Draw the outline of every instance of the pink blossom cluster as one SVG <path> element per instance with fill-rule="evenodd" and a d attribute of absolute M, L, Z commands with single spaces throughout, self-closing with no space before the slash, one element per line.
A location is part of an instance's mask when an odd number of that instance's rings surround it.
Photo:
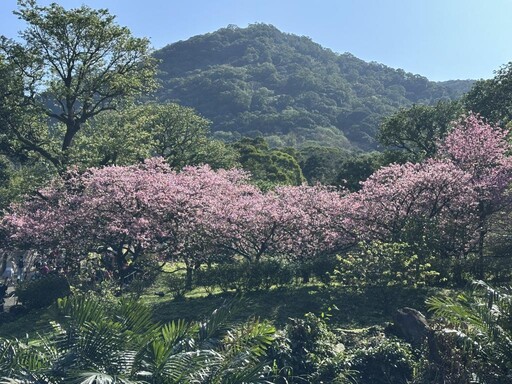
<path fill-rule="evenodd" d="M 361 239 L 377 239 L 385 241 L 410 241 L 411 230 L 415 232 L 416 239 L 425 239 L 439 243 L 445 253 L 455 253 L 460 256 L 472 251 L 489 215 L 503 207 L 509 196 L 507 189 L 512 179 L 512 160 L 509 156 L 510 146 L 507 140 L 508 131 L 491 125 L 478 116 L 471 114 L 456 123 L 450 132 L 439 145 L 439 156 L 417 164 L 407 163 L 402 165 L 393 164 L 377 171 L 363 183 L 360 191 L 349 196 L 351 210 L 350 214 L 354 221 L 354 229 Z"/>
<path fill-rule="evenodd" d="M 270 254 L 288 257 L 310 257 L 350 240 L 348 236 L 341 237 L 338 232 L 343 229 L 344 196 L 338 192 L 322 187 L 284 187 L 265 194 L 248 182 L 247 174 L 238 170 L 224 170 L 214 171 L 207 166 L 186 168 L 177 174 L 161 159 L 151 159 L 139 165 L 93 168 L 82 174 L 71 171 L 39 192 L 38 196 L 12 207 L 12 212 L 4 217 L 3 224 L 9 234 L 11 246 L 36 249 L 43 253 L 57 252 L 75 263 L 93 254 L 109 255 L 105 262 L 114 271 L 119 271 L 136 262 L 144 255 L 150 255 L 161 260 L 182 260 L 189 266 L 204 262 L 213 257 L 237 254 L 253 261 Z"/>
<path fill-rule="evenodd" d="M 511 149 L 508 139 L 509 131 L 487 123 L 477 115 L 472 114 L 459 121 L 449 135 L 439 144 L 439 153 L 441 158 L 447 159 L 459 168 L 470 175 L 470 184 L 477 194 L 480 202 L 484 202 L 488 205 L 497 208 L 506 200 L 504 195 L 512 177 L 512 159 L 509 155 Z"/>
<path fill-rule="evenodd" d="M 486 213 L 499 209 L 506 197 L 506 192 L 512 176 L 512 164 L 508 155 L 507 132 L 491 126 L 474 114 L 458 122 L 440 146 L 439 157 L 416 164 L 393 164 L 379 170 L 363 183 L 361 191 L 351 194 L 321 186 L 280 187 L 266 193 L 251 185 L 247 174 L 239 170 L 224 170 L 214 171 L 207 166 L 187 167 L 178 173 L 158 158 L 133 166 L 93 168 L 80 175 L 72 169 L 62 178 L 56 180 L 36 196 L 12 208 L 3 221 L 11 246 L 36 249 L 40 252 L 58 252 L 72 262 L 76 263 L 92 254 L 108 255 L 104 262 L 119 271 L 146 255 L 162 260 L 182 260 L 189 266 L 197 265 L 218 256 L 239 255 L 251 261 L 270 255 L 300 260 L 326 253 L 335 253 L 361 240 L 407 241 L 406 234 L 411 228 L 422 236 L 433 238 L 451 248 L 468 251 L 481 223 L 483 206 L 487 207 Z"/>

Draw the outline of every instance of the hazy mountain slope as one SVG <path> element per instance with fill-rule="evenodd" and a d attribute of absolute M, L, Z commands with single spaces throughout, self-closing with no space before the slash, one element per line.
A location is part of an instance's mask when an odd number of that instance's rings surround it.
<path fill-rule="evenodd" d="M 154 53 L 160 61 L 160 79 L 164 85 L 158 95 L 161 100 L 173 100 L 194 108 L 213 122 L 212 128 L 218 137 L 230 138 L 245 135 L 255 136 L 261 134 L 268 137 L 270 142 L 277 145 L 301 145 L 315 143 L 344 147 L 356 146 L 367 150 L 375 146 L 373 138 L 381 118 L 402 107 L 417 103 L 431 103 L 441 99 L 455 99 L 470 87 L 471 81 L 454 81 L 446 84 L 431 82 L 424 77 L 376 63 L 368 63 L 349 54 L 337 54 L 314 43 L 311 39 L 281 32 L 271 25 L 256 24 L 244 29 L 232 26 L 169 45 Z"/>

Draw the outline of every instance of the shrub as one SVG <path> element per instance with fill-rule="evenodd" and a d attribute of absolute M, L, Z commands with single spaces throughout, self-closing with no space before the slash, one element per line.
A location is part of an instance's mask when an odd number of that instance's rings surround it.
<path fill-rule="evenodd" d="M 276 339 L 269 353 L 269 357 L 274 361 L 274 370 L 286 380 L 282 382 L 295 382 L 293 378 L 298 378 L 299 382 L 343 382 L 348 372 L 344 363 L 344 347 L 336 334 L 329 330 L 324 320 L 309 312 L 304 318 L 294 318 L 290 319 L 284 330 Z"/>
<path fill-rule="evenodd" d="M 282 286 L 291 283 L 295 274 L 294 265 L 273 259 L 268 259 L 255 263 L 242 262 L 222 263 L 213 265 L 205 269 L 197 270 L 195 275 L 196 281 L 196 285 L 204 287 L 208 291 L 213 291 L 214 287 L 218 287 L 225 292 L 233 289 L 242 292 L 248 291 L 267 290 L 274 286 Z"/>
<path fill-rule="evenodd" d="M 70 287 L 68 281 L 65 277 L 56 275 L 49 275 L 36 280 L 21 283 L 16 290 L 16 295 L 18 298 L 27 308 L 32 309 L 45 307 L 55 302 L 57 298 L 67 296 L 70 292 Z"/>
<path fill-rule="evenodd" d="M 430 368 L 435 372 L 441 372 L 445 377 L 449 375 L 462 378 L 467 377 L 472 377 L 482 383 L 493 384 L 512 384 L 512 289 L 503 287 L 492 287 L 481 281 L 473 282 L 474 287 L 472 291 L 460 294 L 455 297 L 438 296 L 429 298 L 426 303 L 439 321 L 440 325 L 431 339 L 429 355 L 431 361 Z M 456 364 L 444 364 L 443 360 L 452 357 L 449 361 Z"/>
<path fill-rule="evenodd" d="M 343 285 L 360 287 L 371 286 L 423 286 L 435 279 L 438 274 L 432 267 L 428 260 L 420 260 L 420 257 L 414 253 L 412 247 L 405 243 L 386 243 L 379 241 L 361 242 L 356 249 L 342 256 L 338 256 L 339 264 L 335 272 L 336 277 Z"/>
<path fill-rule="evenodd" d="M 167 278 L 167 283 L 171 294 L 175 299 L 179 299 L 183 298 L 187 290 L 186 283 L 186 278 L 184 274 L 180 273 L 171 273 Z"/>
<path fill-rule="evenodd" d="M 352 356 L 349 360 L 352 369 L 358 371 L 358 384 L 405 384 L 410 382 L 413 378 L 417 363 L 415 357 L 412 352 L 410 345 L 406 343 L 385 338 L 375 338 L 369 340 L 368 344 L 359 348 L 354 351 Z"/>
<path fill-rule="evenodd" d="M 338 262 L 337 258 L 331 255 L 320 255 L 320 256 L 303 262 L 297 263 L 297 268 L 300 272 L 303 282 L 307 282 L 310 277 L 314 277 L 324 284 L 329 284 L 337 266 L 338 266 Z"/>

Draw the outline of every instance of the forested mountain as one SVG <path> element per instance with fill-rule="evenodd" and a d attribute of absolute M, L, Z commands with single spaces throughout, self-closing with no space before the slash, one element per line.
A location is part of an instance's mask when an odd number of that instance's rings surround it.
<path fill-rule="evenodd" d="M 473 82 L 468 80 L 439 83 L 431 82 L 427 78 L 373 62 L 369 63 L 359 59 L 348 53 L 338 54 L 317 44 L 309 38 L 281 32 L 273 26 L 265 24 L 253 24 L 246 28 L 231 26 L 169 45 L 156 52 L 155 56 L 161 60 L 159 76 L 163 86 L 158 95 L 160 100 L 172 100 L 193 108 L 213 122 L 212 130 L 218 138 L 233 139 L 241 136 L 266 136 L 271 145 L 287 145 L 300 146 L 318 143 L 344 148 L 357 147 L 364 149 L 375 148 L 374 136 L 381 118 L 394 112 L 399 108 L 418 103 L 430 104 L 441 99 L 455 99 L 470 88 Z"/>

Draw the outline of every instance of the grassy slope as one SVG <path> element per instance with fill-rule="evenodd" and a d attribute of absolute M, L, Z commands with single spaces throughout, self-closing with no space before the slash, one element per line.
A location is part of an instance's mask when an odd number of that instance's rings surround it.
<path fill-rule="evenodd" d="M 318 283 L 312 284 L 272 289 L 268 291 L 249 292 L 244 295 L 246 304 L 239 314 L 240 320 L 254 316 L 274 322 L 276 326 L 283 326 L 289 317 L 301 317 L 310 311 L 318 315 L 329 314 L 332 326 L 340 328 L 358 328 L 384 324 L 391 321 L 397 308 L 409 306 L 425 312 L 424 300 L 435 292 L 431 288 L 374 287 L 358 290 L 333 285 L 327 286 Z M 238 296 L 235 292 L 207 294 L 203 289 L 196 289 L 186 294 L 184 298 L 174 300 L 169 291 L 165 273 L 142 294 L 142 300 L 153 308 L 155 320 L 165 322 L 175 319 L 202 320 L 225 301 Z M 24 337 L 27 333 L 32 334 L 48 325 L 49 310 L 37 310 L 18 317 L 13 321 L 0 323 L 0 337 Z M 155 292 L 163 292 L 164 296 L 157 296 Z"/>
<path fill-rule="evenodd" d="M 291 317 L 301 317 L 308 312 L 312 312 L 318 315 L 322 313 L 329 313 L 333 325 L 344 328 L 355 327 L 364 327 L 379 324 L 383 324 L 392 320 L 394 312 L 399 308 L 406 307 L 412 307 L 425 312 L 425 299 L 434 293 L 434 289 L 420 288 L 386 287 L 371 287 L 359 290 L 334 285 L 328 286 L 319 283 L 313 284 L 272 289 L 268 291 L 251 292 L 244 294 L 244 298 L 248 300 L 248 305 L 240 314 L 241 318 L 255 316 L 273 321 L 277 326 L 281 326 Z M 235 292 L 208 294 L 201 289 L 196 289 L 186 295 L 181 299 L 173 299 L 166 285 L 165 278 L 161 277 L 143 296 L 143 300 L 153 307 L 155 319 L 163 322 L 178 318 L 198 320 L 206 316 L 225 301 L 237 296 Z M 154 292 L 165 292 L 163 297 L 157 296 Z"/>

